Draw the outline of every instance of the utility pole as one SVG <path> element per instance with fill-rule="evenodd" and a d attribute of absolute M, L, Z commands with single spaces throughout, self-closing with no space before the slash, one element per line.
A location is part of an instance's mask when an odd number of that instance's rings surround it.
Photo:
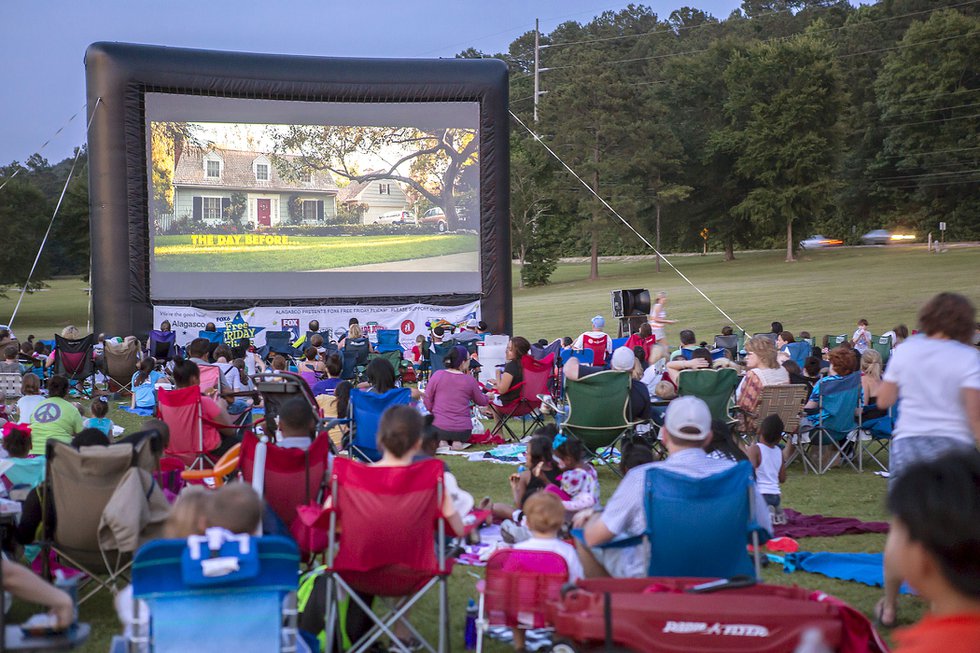
<path fill-rule="evenodd" d="M 540 73 L 539 62 L 540 38 L 539 25 L 539 20 L 536 18 L 535 25 L 534 63 L 534 86 L 533 109 L 533 120 L 536 124 L 538 120 L 538 109 L 540 81 L 539 77 Z"/>

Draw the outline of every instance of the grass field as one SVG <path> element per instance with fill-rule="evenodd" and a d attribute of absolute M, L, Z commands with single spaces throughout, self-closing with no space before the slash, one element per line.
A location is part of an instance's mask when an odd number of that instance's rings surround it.
<path fill-rule="evenodd" d="M 155 236 L 154 246 L 157 270 L 169 272 L 270 272 L 327 270 L 352 266 L 427 258 L 437 256 L 477 251 L 478 243 L 476 234 L 429 234 L 416 235 L 346 236 L 338 237 L 290 236 L 288 244 L 271 246 L 236 244 L 217 246 L 192 244 L 192 235 Z M 425 271 L 424 265 L 407 265 L 405 271 Z"/>
<path fill-rule="evenodd" d="M 866 317 L 877 334 L 902 321 L 912 327 L 919 304 L 931 295 L 944 290 L 961 292 L 979 302 L 980 249 L 954 249 L 942 255 L 930 255 L 920 248 L 833 249 L 809 254 L 798 264 L 784 264 L 778 252 L 740 255 L 737 261 L 725 263 L 717 256 L 675 258 L 677 266 L 748 331 L 767 331 L 771 320 L 781 320 L 789 330 L 807 329 L 816 335 L 849 331 L 859 317 Z M 515 332 L 535 338 L 578 334 L 596 312 L 610 317 L 609 290 L 620 288 L 646 287 L 653 291 L 664 289 L 670 293 L 669 316 L 681 323 L 667 332 L 672 338 L 683 325 L 709 339 L 726 320 L 675 274 L 667 269 L 657 276 L 652 261 L 600 265 L 601 280 L 588 282 L 588 265 L 561 265 L 549 287 L 514 291 Z M 876 520 L 887 519 L 884 507 L 885 481 L 869 472 L 834 470 L 824 476 L 804 475 L 796 464 L 783 488 L 784 504 L 802 512 Z M 17 334 L 33 333 L 47 337 L 67 323 L 86 324 L 88 299 L 79 280 L 54 280 L 48 290 L 26 297 L 14 327 Z M 836 595 L 869 615 L 881 591 L 877 589 L 800 572 L 789 576 L 772 566 L 764 571 L 765 582 L 799 585 Z M 502 501 L 508 497 L 508 466 L 468 462 L 457 457 L 446 459 L 462 485 L 477 498 L 487 495 Z M 450 585 L 452 613 L 452 651 L 462 650 L 462 628 L 466 598 L 476 597 L 472 567 L 456 567 Z M 82 606 L 81 618 L 94 624 L 95 634 L 83 651 L 106 651 L 109 638 L 119 630 L 110 601 L 104 597 Z M 801 549 L 810 551 L 880 552 L 884 542 L 882 534 L 801 539 Z M 904 596 L 900 603 L 900 622 L 911 623 L 921 616 L 924 606 L 919 599 Z M 415 614 L 425 633 L 434 633 L 435 605 L 430 601 L 420 607 Z M 114 407 L 109 416 L 128 430 L 138 428 L 139 419 Z M 608 499 L 617 483 L 609 471 L 601 470 L 602 497 Z M 6 322 L 17 296 L 10 292 L 7 300 L 0 300 L 0 322 Z M 23 619 L 30 611 L 21 604 L 10 614 L 12 623 Z M 489 651 L 506 651 L 508 647 L 492 644 Z"/>

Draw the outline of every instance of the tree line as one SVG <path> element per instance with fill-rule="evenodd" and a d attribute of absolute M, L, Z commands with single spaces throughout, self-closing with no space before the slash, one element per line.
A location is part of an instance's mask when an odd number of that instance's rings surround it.
<path fill-rule="evenodd" d="M 600 196 L 649 241 L 663 251 L 700 250 L 704 244 L 731 259 L 738 248 L 785 247 L 788 261 L 794 258 L 795 243 L 815 231 L 853 243 L 872 228 L 912 230 L 922 239 L 945 221 L 950 239 L 980 238 L 980 22 L 976 0 L 885 0 L 858 8 L 843 0 L 749 0 L 724 20 L 687 6 L 660 17 L 642 4 L 606 12 L 587 23 L 566 22 L 541 37 L 538 121 L 534 123 L 534 32 L 514 39 L 506 53 L 487 54 L 470 49 L 457 56 L 502 58 L 510 67 L 511 110 L 581 177 L 576 179 L 515 121 L 511 133 L 511 213 L 514 255 L 522 262 L 522 280 L 528 284 L 546 283 L 560 256 L 591 256 L 593 278 L 598 277 L 598 255 L 650 253 L 648 248 L 595 197 Z"/>
<path fill-rule="evenodd" d="M 717 250 L 731 260 L 738 249 L 784 247 L 792 260 L 795 242 L 816 231 L 852 243 L 871 228 L 909 229 L 922 238 L 945 221 L 948 239 L 980 239 L 980 0 L 885 0 L 856 8 L 845 0 L 745 0 L 728 18 L 718 18 L 688 6 L 661 17 L 642 4 L 604 13 L 587 23 L 565 22 L 541 37 L 538 120 L 534 122 L 534 32 L 516 38 L 504 54 L 465 50 L 458 57 L 496 57 L 510 66 L 510 109 L 540 137 L 540 143 L 515 121 L 511 125 L 511 213 L 513 254 L 521 263 L 521 282 L 531 285 L 546 283 L 561 256 L 591 256 L 593 277 L 599 277 L 598 256 L 649 253 L 649 248 L 596 198 L 606 201 L 638 232 L 661 251 Z M 74 158 L 51 164 L 36 153 L 24 163 L 0 167 L 0 224 L 4 224 L 5 256 L 0 258 L 0 285 L 25 280 Z M 87 158 L 83 149 L 38 269 L 38 276 L 86 273 L 89 265 Z M 541 146 L 546 143 L 574 172 L 574 176 Z"/>

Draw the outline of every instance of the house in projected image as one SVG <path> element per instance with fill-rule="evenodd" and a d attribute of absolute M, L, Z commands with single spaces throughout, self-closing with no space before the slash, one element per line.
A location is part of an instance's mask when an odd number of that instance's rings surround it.
<path fill-rule="evenodd" d="M 395 212 L 409 209 L 409 202 L 400 184 L 393 180 L 385 179 L 362 182 L 352 182 L 340 191 L 338 198 L 339 203 L 350 205 L 361 204 L 366 205 L 367 209 L 362 218 L 363 224 L 372 224 L 378 221 L 381 216 Z"/>
<path fill-rule="evenodd" d="M 179 218 L 191 217 L 213 227 L 231 223 L 245 225 L 258 229 L 294 224 L 316 224 L 335 218 L 338 188 L 329 172 L 313 170 L 300 174 L 298 179 L 283 179 L 269 156 L 260 152 L 219 149 L 193 150 L 183 152 L 176 165 L 173 178 L 175 215 Z"/>

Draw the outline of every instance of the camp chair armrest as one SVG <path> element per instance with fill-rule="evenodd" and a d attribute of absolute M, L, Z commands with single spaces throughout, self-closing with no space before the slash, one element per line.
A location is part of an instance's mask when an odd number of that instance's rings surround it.
<path fill-rule="evenodd" d="M 602 430 L 617 430 L 621 431 L 628 428 L 635 426 L 636 424 L 643 423 L 643 421 L 639 422 L 629 422 L 622 424 L 610 426 L 579 425 L 568 422 L 563 422 L 561 427 L 579 428 L 585 430 L 591 430 L 595 431 Z"/>
<path fill-rule="evenodd" d="M 349 426 L 352 422 L 352 418 L 334 418 L 330 419 L 325 419 L 320 421 L 317 426 L 318 430 L 327 431 L 332 429 L 338 426 L 347 425 Z"/>

